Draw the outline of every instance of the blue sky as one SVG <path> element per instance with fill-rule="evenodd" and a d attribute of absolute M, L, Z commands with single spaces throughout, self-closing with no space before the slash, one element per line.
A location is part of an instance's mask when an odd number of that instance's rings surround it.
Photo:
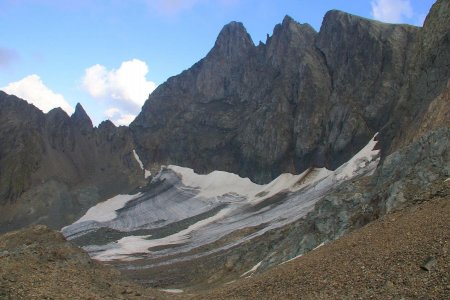
<path fill-rule="evenodd" d="M 393 23 L 405 23 L 421 26 L 434 0 L 243 0 L 76 0 L 0 0 L 0 84 L 0 89 L 30 101 L 44 111 L 60 105 L 70 114 L 78 101 L 83 105 L 95 124 L 108 118 L 117 124 L 128 124 L 138 112 L 150 92 L 169 77 L 178 74 L 205 56 L 214 44 L 217 35 L 223 26 L 231 21 L 242 21 L 256 44 L 266 39 L 266 33 L 271 35 L 275 25 L 281 22 L 285 15 L 289 15 L 301 23 L 309 23 L 318 31 L 324 15 L 328 10 L 337 9 L 365 17 Z"/>

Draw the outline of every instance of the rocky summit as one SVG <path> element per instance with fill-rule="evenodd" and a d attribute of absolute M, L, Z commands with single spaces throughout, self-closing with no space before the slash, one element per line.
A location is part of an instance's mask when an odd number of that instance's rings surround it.
<path fill-rule="evenodd" d="M 326 167 L 333 170 L 354 155 L 377 132 L 382 130 L 393 114 L 400 97 L 408 88 L 407 74 L 421 61 L 418 52 L 427 51 L 417 46 L 418 40 L 431 21 L 426 24 L 424 29 L 405 25 L 390 25 L 365 19 L 339 11 L 330 11 L 325 17 L 319 33 L 307 24 L 301 24 L 286 16 L 264 43 L 255 46 L 242 24 L 233 22 L 224 27 L 208 55 L 192 67 L 158 87 L 150 96 L 136 120 L 130 125 L 140 154 L 147 167 L 156 172 L 162 164 L 173 164 L 191 167 L 201 173 L 217 170 L 226 170 L 261 183 L 267 182 L 284 172 L 299 173 L 311 167 Z M 448 45 L 435 45 L 445 49 Z M 448 29 L 448 24 L 440 24 Z"/>
<path fill-rule="evenodd" d="M 264 43 L 255 44 L 242 23 L 232 22 L 223 27 L 207 56 L 180 74 L 170 78 L 152 93 L 129 128 L 105 121 L 95 128 L 80 103 L 70 117 L 59 107 L 45 113 L 20 98 L 0 92 L 0 233 L 42 223 L 60 232 L 39 225 L 0 236 L 0 298 L 65 298 L 75 291 L 53 283 L 55 277 L 81 286 L 80 298 L 158 298 L 162 297 L 215 299 L 232 298 L 314 299 L 407 298 L 448 299 L 448 228 L 450 161 L 450 0 L 438 0 L 432 7 L 422 27 L 386 24 L 334 10 L 326 14 L 319 32 L 286 16 Z M 79 273 L 86 277 L 71 281 L 71 276 Z M 90 259 L 110 265 L 104 269 Z"/>

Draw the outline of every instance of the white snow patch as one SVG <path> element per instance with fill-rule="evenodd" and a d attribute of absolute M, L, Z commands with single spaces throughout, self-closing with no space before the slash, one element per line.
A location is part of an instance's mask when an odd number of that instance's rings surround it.
<path fill-rule="evenodd" d="M 214 171 L 205 175 L 195 173 L 193 169 L 173 165 L 169 165 L 167 168 L 180 175 L 183 185 L 200 189 L 199 197 L 211 198 L 221 196 L 227 194 L 235 194 L 246 197 L 249 202 L 259 202 L 272 196 L 284 190 L 292 192 L 298 190 L 302 187 L 317 181 L 333 173 L 325 168 L 315 169 L 309 169 L 298 175 L 286 173 L 279 175 L 276 179 L 265 185 L 261 185 L 254 183 L 248 178 L 243 178 L 235 174 L 222 171 Z M 257 194 L 264 195 L 258 197 Z"/>
<path fill-rule="evenodd" d="M 230 193 L 238 194 L 244 196 L 257 192 L 262 186 L 252 182 L 249 178 L 243 178 L 235 174 L 222 171 L 214 171 L 206 175 L 196 174 L 193 169 L 170 165 L 167 167 L 181 176 L 182 183 L 186 186 L 199 188 L 201 191 L 199 196 L 207 198 L 215 197 Z"/>
<path fill-rule="evenodd" d="M 299 255 L 294 257 L 279 264 L 280 265 L 281 265 L 294 260 L 303 256 L 303 254 L 301 254 Z"/>
<path fill-rule="evenodd" d="M 178 293 L 182 293 L 185 291 L 181 289 L 159 289 L 159 290 L 164 292 L 178 294 Z"/>
<path fill-rule="evenodd" d="M 152 235 L 140 236 L 131 236 L 123 237 L 115 243 L 116 248 L 106 250 L 94 256 L 93 258 L 100 261 L 108 261 L 116 259 L 122 259 L 128 255 L 139 253 L 150 253 L 148 249 L 159 246 L 174 245 L 180 244 L 188 241 L 191 237 L 190 233 L 198 229 L 211 223 L 216 222 L 226 216 L 231 209 L 222 209 L 220 212 L 213 216 L 199 221 L 185 229 L 181 231 L 166 237 L 158 239 L 147 240 Z"/>
<path fill-rule="evenodd" d="M 318 245 L 318 246 L 313 249 L 314 250 L 315 250 L 325 245 L 325 242 L 322 242 L 322 243 Z"/>
<path fill-rule="evenodd" d="M 240 277 L 243 277 L 249 274 L 251 275 L 253 273 L 259 268 L 262 263 L 262 261 L 261 261 L 258 263 L 249 270 L 242 274 Z"/>
<path fill-rule="evenodd" d="M 269 193 L 263 198 L 268 198 L 284 190 L 294 192 L 300 189 L 305 186 L 318 181 L 321 179 L 327 177 L 334 172 L 324 168 L 311 168 L 298 175 L 294 175 L 289 173 L 284 173 L 279 176 L 268 184 L 263 186 L 264 188 L 258 192 L 264 192 Z"/>
<path fill-rule="evenodd" d="M 336 175 L 336 179 L 341 180 L 350 178 L 356 175 L 358 171 L 362 169 L 368 165 L 378 155 L 380 150 L 373 150 L 378 142 L 375 140 L 378 134 L 377 132 L 366 146 L 362 149 L 354 156 L 347 162 L 340 167 L 335 171 Z"/>
<path fill-rule="evenodd" d="M 144 177 L 147 178 L 150 176 L 151 176 L 151 172 L 148 170 L 144 169 L 144 166 L 140 158 L 134 148 L 133 150 L 133 154 L 136 160 L 140 166 L 141 169 L 144 170 Z"/>
<path fill-rule="evenodd" d="M 116 218 L 117 216 L 116 210 L 123 208 L 129 201 L 139 197 L 142 194 L 140 193 L 133 195 L 118 195 L 103 202 L 101 202 L 94 206 L 89 209 L 84 216 L 83 216 L 78 220 L 74 223 L 78 223 L 86 221 L 90 221 L 105 222 L 110 221 Z"/>

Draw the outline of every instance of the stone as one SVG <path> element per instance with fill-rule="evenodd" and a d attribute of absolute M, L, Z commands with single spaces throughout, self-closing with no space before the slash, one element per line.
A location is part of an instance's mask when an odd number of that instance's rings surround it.
<path fill-rule="evenodd" d="M 386 281 L 384 286 L 386 287 L 384 288 L 391 289 L 394 287 L 394 283 L 392 281 L 388 280 L 389 281 Z"/>
<path fill-rule="evenodd" d="M 425 270 L 426 271 L 430 271 L 436 266 L 437 262 L 436 258 L 435 258 L 431 256 L 426 259 L 421 267 L 421 269 Z"/>

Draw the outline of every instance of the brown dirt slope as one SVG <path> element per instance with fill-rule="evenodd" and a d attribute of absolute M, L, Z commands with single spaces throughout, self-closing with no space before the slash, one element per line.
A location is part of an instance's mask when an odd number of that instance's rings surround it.
<path fill-rule="evenodd" d="M 84 251 L 65 241 L 64 237 L 58 232 L 49 229 L 45 226 L 39 225 L 19 231 L 11 232 L 0 236 L 0 299 L 144 299 L 162 299 L 165 295 L 154 290 L 145 289 L 138 285 L 127 281 L 120 277 L 119 272 L 111 268 L 92 261 Z"/>
<path fill-rule="evenodd" d="M 235 282 L 214 291 L 196 296 L 202 299 L 450 299 L 450 258 L 449 251 L 450 223 L 450 181 L 441 183 L 437 195 L 425 195 L 425 201 L 428 196 L 433 199 L 388 215 L 334 242 L 319 248 L 299 258 L 260 275 Z M 429 271 L 420 268 L 430 257 L 434 264 Z"/>

